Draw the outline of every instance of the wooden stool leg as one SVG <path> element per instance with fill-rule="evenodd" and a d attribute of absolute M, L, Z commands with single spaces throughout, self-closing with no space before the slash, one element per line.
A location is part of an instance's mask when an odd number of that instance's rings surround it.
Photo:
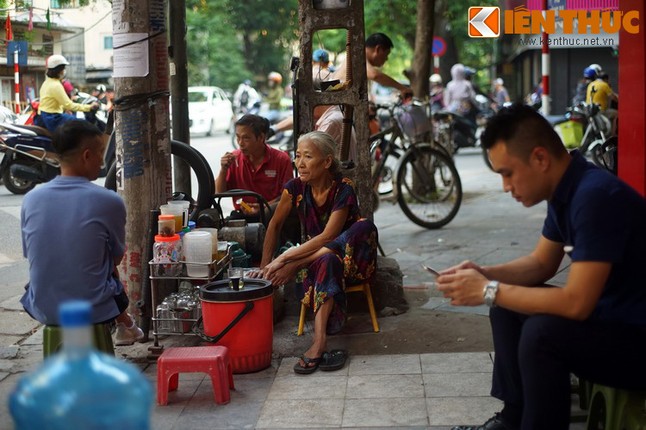
<path fill-rule="evenodd" d="M 301 302 L 301 307 L 299 319 L 299 323 L 297 332 L 297 336 L 301 336 L 303 333 L 305 319 L 306 313 L 306 306 L 302 303 Z"/>
<path fill-rule="evenodd" d="M 366 296 L 369 310 L 372 322 L 374 332 L 379 332 L 379 327 L 372 297 L 370 288 L 370 284 L 365 284 L 364 288 L 364 292 Z"/>

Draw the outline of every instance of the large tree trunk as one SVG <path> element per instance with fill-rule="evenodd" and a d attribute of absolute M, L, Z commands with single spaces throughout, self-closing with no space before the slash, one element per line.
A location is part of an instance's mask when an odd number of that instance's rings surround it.
<path fill-rule="evenodd" d="M 414 94 L 417 98 L 424 99 L 429 93 L 429 79 L 431 67 L 433 30 L 435 1 L 422 0 L 418 0 L 417 5 L 418 14 L 417 19 L 415 43 L 413 66 L 411 76 L 411 83 Z"/>
<path fill-rule="evenodd" d="M 452 66 L 459 61 L 458 55 L 454 38 L 452 34 L 448 29 L 449 25 L 447 14 L 447 6 L 448 0 L 435 0 L 435 17 L 434 21 L 435 25 L 435 35 L 443 37 L 447 46 L 446 53 L 440 59 L 440 73 L 445 84 L 451 80 L 450 70 Z"/>
<path fill-rule="evenodd" d="M 126 242 L 127 250 L 119 268 L 121 279 L 131 300 L 130 312 L 135 314 L 137 302 L 141 299 L 148 300 L 142 293 L 142 285 L 147 282 L 148 262 L 152 253 L 149 245 L 150 211 L 157 208 L 168 199 L 171 193 L 169 119 L 169 74 L 166 29 L 166 9 L 164 0 L 113 0 L 113 26 L 115 47 L 114 70 L 116 97 L 115 129 L 117 148 L 117 188 L 127 207 Z"/>

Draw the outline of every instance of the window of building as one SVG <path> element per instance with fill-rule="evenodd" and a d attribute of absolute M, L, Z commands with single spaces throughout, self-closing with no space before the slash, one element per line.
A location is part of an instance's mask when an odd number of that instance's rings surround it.
<path fill-rule="evenodd" d="M 109 36 L 104 36 L 103 41 L 104 49 L 109 50 L 109 49 L 113 49 L 113 36 L 111 35 Z"/>
<path fill-rule="evenodd" d="M 63 9 L 76 8 L 80 7 L 79 0 L 50 0 L 50 8 L 55 9 Z"/>
<path fill-rule="evenodd" d="M 46 56 L 52 55 L 53 53 L 53 38 L 52 36 L 47 34 L 43 34 L 43 40 L 42 38 L 43 44 L 43 51 Z"/>

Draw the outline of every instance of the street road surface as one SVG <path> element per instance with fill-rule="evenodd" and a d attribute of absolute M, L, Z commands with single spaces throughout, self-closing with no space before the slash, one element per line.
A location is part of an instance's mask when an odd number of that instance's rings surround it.
<path fill-rule="evenodd" d="M 28 266 L 22 255 L 22 248 L 20 236 L 20 207 L 24 196 L 11 194 L 4 186 L 0 185 L 0 302 L 16 296 L 22 293 L 22 289 L 28 278 Z M 456 157 L 456 161 L 463 184 L 463 189 L 466 197 L 470 193 L 493 188 L 500 189 L 500 182 L 497 176 L 485 167 L 480 150 L 462 150 Z M 225 152 L 232 150 L 230 135 L 223 133 L 210 137 L 193 137 L 190 144 L 201 152 L 207 160 L 215 176 L 219 173 L 220 165 L 219 160 Z M 223 199 L 223 209 L 227 215 L 231 209 L 230 199 Z M 195 196 L 197 188 L 196 180 L 193 174 L 192 186 Z M 380 218 L 378 211 L 374 218 L 378 226 Z M 101 177 L 96 182 L 102 185 L 104 181 Z M 402 212 L 402 221 L 407 221 Z M 469 204 L 465 200 L 462 205 Z M 391 204 L 384 201 L 383 205 Z"/>

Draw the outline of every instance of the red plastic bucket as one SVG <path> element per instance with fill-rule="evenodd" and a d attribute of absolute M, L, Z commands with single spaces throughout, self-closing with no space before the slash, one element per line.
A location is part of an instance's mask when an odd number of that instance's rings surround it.
<path fill-rule="evenodd" d="M 218 337 L 225 331 L 227 332 L 216 341 L 216 345 L 227 346 L 234 373 L 247 373 L 261 370 L 270 366 L 271 362 L 273 335 L 273 287 L 269 281 L 258 279 L 245 279 L 243 289 L 235 291 L 230 288 L 227 280 L 215 281 L 202 286 L 200 290 L 200 297 L 202 305 L 202 316 L 205 336 Z"/>

